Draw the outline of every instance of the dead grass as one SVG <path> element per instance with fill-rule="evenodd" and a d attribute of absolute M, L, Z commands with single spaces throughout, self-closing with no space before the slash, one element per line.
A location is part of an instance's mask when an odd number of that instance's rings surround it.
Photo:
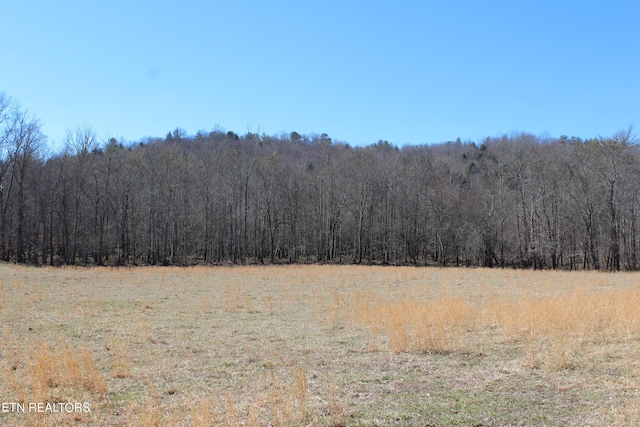
<path fill-rule="evenodd" d="M 435 269 L 329 266 L 146 268 L 33 268 L 0 264 L 0 320 L 3 324 L 0 351 L 0 392 L 3 402 L 44 403 L 87 402 L 92 412 L 50 413 L 0 413 L 0 425 L 276 426 L 485 425 L 633 425 L 638 423 L 640 373 L 636 356 L 640 334 L 640 293 L 637 275 L 468 269 Z"/>
<path fill-rule="evenodd" d="M 89 400 L 98 401 L 103 400 L 106 387 L 104 376 L 97 367 L 93 353 L 86 347 L 80 348 L 72 346 L 64 339 L 60 339 L 53 345 L 42 339 L 35 339 L 23 345 L 20 339 L 5 328 L 3 340 L 6 362 L 3 367 L 3 379 L 2 383 L 3 401 L 22 405 L 22 416 L 24 420 L 14 420 L 9 424 L 22 425 L 57 425 L 91 418 L 82 405 Z M 73 411 L 67 410 L 68 406 L 55 408 L 47 413 L 46 404 L 59 405 L 72 404 Z M 38 404 L 45 405 L 43 411 L 29 411 L 29 404 Z"/>
<path fill-rule="evenodd" d="M 553 369 L 564 369 L 586 361 L 583 352 L 585 345 L 605 345 L 613 341 L 631 341 L 640 337 L 640 288 L 620 288 L 612 289 L 586 283 L 578 288 L 564 289 L 560 286 L 551 294 L 546 286 L 541 289 L 509 289 L 490 287 L 475 287 L 474 293 L 466 296 L 451 290 L 434 294 L 425 288 L 420 292 L 395 292 L 385 289 L 374 293 L 370 289 L 366 294 L 356 290 L 349 296 L 346 313 L 353 313 L 348 318 L 350 325 L 366 327 L 370 332 L 369 346 L 372 351 L 378 349 L 381 336 L 388 338 L 388 349 L 395 352 L 449 352 L 463 350 L 473 351 L 479 341 L 492 342 L 491 337 L 497 333 L 506 341 L 523 342 L 527 352 L 527 359 L 532 367 L 544 366 Z M 329 314 L 345 303 L 335 302 L 326 309 Z M 331 315 L 331 323 L 335 324 L 335 315 Z"/>

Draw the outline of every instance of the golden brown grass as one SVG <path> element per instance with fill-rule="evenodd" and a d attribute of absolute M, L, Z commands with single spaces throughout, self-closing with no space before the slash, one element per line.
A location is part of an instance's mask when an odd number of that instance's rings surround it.
<path fill-rule="evenodd" d="M 51 411 L 47 413 L 31 412 L 27 410 L 29 404 L 82 403 L 90 400 L 101 401 L 106 391 L 105 377 L 97 367 L 93 353 L 87 348 L 72 347 L 64 338 L 53 344 L 40 339 L 35 339 L 28 343 L 24 343 L 6 328 L 3 337 L 3 352 L 6 356 L 6 363 L 3 367 L 3 402 L 13 402 L 21 405 L 24 419 L 15 423 L 21 425 L 54 425 L 91 419 L 90 414 L 82 410 L 74 411 Z"/>
<path fill-rule="evenodd" d="M 281 427 L 300 425 L 306 425 L 310 418 L 307 374 L 303 366 L 280 372 L 271 372 L 266 376 L 260 378 L 256 393 L 245 401 L 241 401 L 231 393 L 213 390 L 205 395 L 190 396 L 182 401 L 183 408 L 189 408 L 187 412 L 175 410 L 175 413 L 167 413 L 161 404 L 162 396 L 156 395 L 149 401 L 131 404 L 127 418 L 127 424 L 139 426 L 183 425 L 206 426 L 214 425 L 227 426 L 264 426 L 267 419 L 270 426 Z"/>
<path fill-rule="evenodd" d="M 635 274 L 614 274 L 516 271 L 508 270 L 310 266 L 154 268 L 33 268 L 0 264 L 0 320 L 3 324 L 0 354 L 2 402 L 88 402 L 92 412 L 28 414 L 0 413 L 0 425 L 276 426 L 471 425 L 628 425 L 638 421 L 640 374 L 636 360 L 640 335 L 640 281 Z"/>
<path fill-rule="evenodd" d="M 590 344 L 605 344 L 612 341 L 633 340 L 640 337 L 640 287 L 607 288 L 598 283 L 586 282 L 578 287 L 560 285 L 551 289 L 548 283 L 541 283 L 539 288 L 507 288 L 481 284 L 475 287 L 472 293 L 458 292 L 454 289 L 439 290 L 435 293 L 426 286 L 394 292 L 387 288 L 374 292 L 370 290 L 366 293 L 355 291 L 349 295 L 346 313 L 352 313 L 348 319 L 352 325 L 366 327 L 370 332 L 370 349 L 377 349 L 380 336 L 388 338 L 388 348 L 395 352 L 448 352 L 460 350 L 473 350 L 481 340 L 488 341 L 496 333 L 506 340 L 522 342 L 526 347 L 528 360 L 534 367 L 542 363 L 549 368 L 561 369 L 587 360 L 582 352 L 584 346 Z M 330 313 L 342 304 L 335 303 L 326 310 Z"/>

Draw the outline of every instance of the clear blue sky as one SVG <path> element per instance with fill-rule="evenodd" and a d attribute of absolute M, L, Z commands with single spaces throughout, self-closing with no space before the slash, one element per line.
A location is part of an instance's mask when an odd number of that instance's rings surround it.
<path fill-rule="evenodd" d="M 243 134 L 249 131 L 272 135 L 284 132 L 323 133 L 354 145 L 367 145 L 383 138 L 398 145 L 440 142 L 458 138 L 473 140 L 521 130 L 538 135 L 608 136 L 631 125 L 640 125 L 640 1 L 373 1 L 279 1 L 132 1 L 23 1 L 5 1 L 0 7 L 0 91 L 4 91 L 41 120 L 50 143 L 61 146 L 67 130 L 89 123 L 101 139 L 116 135 L 132 142 L 147 136 L 162 136 L 178 126 L 193 134 L 218 128 Z"/>

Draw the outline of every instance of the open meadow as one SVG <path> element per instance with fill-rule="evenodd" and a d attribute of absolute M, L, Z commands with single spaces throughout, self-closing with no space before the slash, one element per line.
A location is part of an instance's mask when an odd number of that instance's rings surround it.
<path fill-rule="evenodd" d="M 487 269 L 339 266 L 68 268 L 41 268 L 0 264 L 0 402 L 0 425 L 14 426 L 101 425 L 152 426 L 367 426 L 640 425 L 640 277 L 637 273 L 553 272 Z"/>

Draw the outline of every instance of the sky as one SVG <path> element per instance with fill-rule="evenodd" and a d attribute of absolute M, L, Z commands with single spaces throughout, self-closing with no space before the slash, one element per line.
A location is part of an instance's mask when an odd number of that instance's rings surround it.
<path fill-rule="evenodd" d="M 359 146 L 386 140 L 396 145 L 437 143 L 452 140 L 475 141 L 512 132 L 526 132 L 541 136 L 605 137 L 640 123 L 640 1 L 508 0 L 504 1 L 314 0 L 143 1 L 127 0 L 93 1 L 4 1 L 0 7 L 0 88 L 39 120 L 52 148 L 62 147 L 68 131 L 90 125 L 102 141 L 113 136 L 132 143 L 146 137 L 163 137 L 178 126 L 191 135 L 216 130 L 273 135 L 326 133 L 335 140 Z"/>

